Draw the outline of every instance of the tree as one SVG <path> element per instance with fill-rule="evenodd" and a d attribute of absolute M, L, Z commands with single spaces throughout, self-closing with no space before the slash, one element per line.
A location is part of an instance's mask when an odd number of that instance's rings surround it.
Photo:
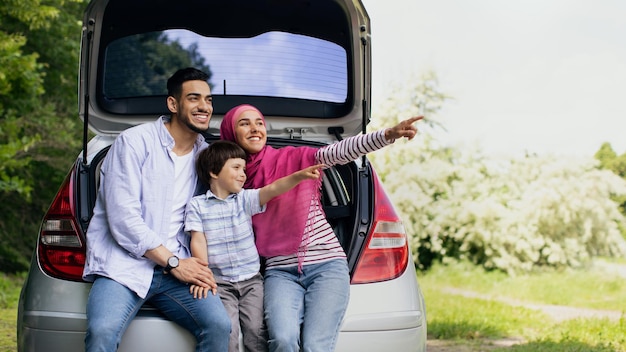
<path fill-rule="evenodd" d="M 0 265 L 6 273 L 26 269 L 35 240 L 40 219 L 71 163 L 71 159 L 80 144 L 80 129 L 75 128 L 78 122 L 76 110 L 77 63 L 80 33 L 80 18 L 86 1 L 74 0 L 50 0 L 43 3 L 38 0 L 8 0 L 0 3 L 0 193 L 2 197 L 0 204 Z"/>
<path fill-rule="evenodd" d="M 182 67 L 196 67 L 211 76 L 210 68 L 205 64 L 205 58 L 198 53 L 197 45 L 192 45 L 188 48 L 183 48 L 179 41 L 170 41 L 167 36 L 162 33 L 153 32 L 145 34 L 136 35 L 120 39 L 110 44 L 107 50 L 115 54 L 106 56 L 108 61 L 106 66 L 109 70 L 108 74 L 112 77 L 124 78 L 112 84 L 110 80 L 105 88 L 108 96 L 116 97 L 119 92 L 125 96 L 147 96 L 167 93 L 166 86 L 167 80 L 172 73 Z"/>
<path fill-rule="evenodd" d="M 618 156 L 609 143 L 603 143 L 599 150 L 598 150 L 594 156 L 599 162 L 599 168 L 609 170 L 624 179 L 626 179 L 626 153 Z M 614 200 L 620 204 L 620 209 L 622 214 L 626 215 L 626 196 L 613 196 Z M 622 228 L 622 233 L 626 239 L 626 228 Z"/>
<path fill-rule="evenodd" d="M 0 193 L 2 197 L 0 204 L 0 266 L 5 273 L 22 270 L 27 268 L 42 217 L 82 146 L 82 125 L 77 109 L 78 65 L 83 11 L 89 0 L 7 0 L 0 3 Z M 162 74 L 146 78 L 145 72 L 130 72 L 123 84 L 135 84 L 137 93 L 146 87 L 164 92 L 166 76 L 180 67 L 193 66 L 204 68 L 206 72 L 210 72 L 195 47 L 183 48 L 176 42 L 171 42 L 158 36 L 146 36 L 134 47 L 125 46 L 129 50 L 140 50 L 146 59 L 146 67 Z"/>
<path fill-rule="evenodd" d="M 30 161 L 26 158 L 17 158 L 18 154 L 27 150 L 37 141 L 38 136 L 30 136 L 23 131 L 19 118 L 24 109 L 31 109 L 35 106 L 36 100 L 43 92 L 43 79 L 41 75 L 41 66 L 37 61 L 38 56 L 36 53 L 26 54 L 22 52 L 22 48 L 26 43 L 26 38 L 19 33 L 8 32 L 5 28 L 16 22 L 24 20 L 32 29 L 42 25 L 38 18 L 48 18 L 54 16 L 54 12 L 47 7 L 31 9 L 16 1 L 9 1 L 0 5 L 0 23 L 4 23 L 0 33 L 0 177 L 0 193 L 15 192 L 22 194 L 29 194 L 31 188 L 28 182 L 14 173 Z"/>

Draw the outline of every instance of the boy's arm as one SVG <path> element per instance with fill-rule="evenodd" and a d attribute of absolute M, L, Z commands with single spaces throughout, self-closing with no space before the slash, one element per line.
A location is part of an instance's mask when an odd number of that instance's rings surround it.
<path fill-rule="evenodd" d="M 206 238 L 204 232 L 200 231 L 192 231 L 191 232 L 190 248 L 192 256 L 200 259 L 207 264 L 208 261 L 208 251 Z M 190 285 L 190 293 L 193 295 L 194 299 L 206 298 L 210 290 L 214 296 L 217 292 L 216 286 L 212 287 L 204 287 L 196 285 Z"/>
<path fill-rule="evenodd" d="M 320 170 L 326 166 L 323 164 L 317 164 L 293 173 L 287 176 L 283 177 L 260 189 L 259 193 L 260 205 L 263 206 L 272 199 L 290 190 L 303 181 L 309 179 L 318 179 L 321 177 Z"/>
<path fill-rule="evenodd" d="M 190 246 L 191 254 L 192 256 L 201 259 L 204 263 L 208 262 L 208 251 L 206 238 L 203 232 L 199 231 L 190 231 L 191 235 Z"/>

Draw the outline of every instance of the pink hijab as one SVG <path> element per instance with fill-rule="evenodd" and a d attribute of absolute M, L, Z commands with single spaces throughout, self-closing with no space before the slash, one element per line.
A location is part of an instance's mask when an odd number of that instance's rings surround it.
<path fill-rule="evenodd" d="M 304 237 L 308 237 L 312 224 L 312 206 L 319 206 L 321 180 L 305 180 L 293 189 L 267 203 L 267 208 L 265 212 L 254 216 L 252 220 L 256 239 L 256 244 L 259 254 L 264 257 L 297 254 L 300 260 L 304 254 L 305 248 L 300 248 Z M 255 154 L 249 154 L 246 166 L 247 179 L 244 188 L 261 188 L 280 178 L 312 165 L 316 163 L 315 156 L 316 148 L 287 146 L 278 149 L 265 145 L 261 151 Z M 233 108 L 226 113 L 220 127 L 220 134 L 222 139 L 236 142 L 235 129 L 238 118 L 243 112 L 252 110 L 258 112 L 265 124 L 265 119 L 262 113 L 252 105 L 244 104 Z"/>

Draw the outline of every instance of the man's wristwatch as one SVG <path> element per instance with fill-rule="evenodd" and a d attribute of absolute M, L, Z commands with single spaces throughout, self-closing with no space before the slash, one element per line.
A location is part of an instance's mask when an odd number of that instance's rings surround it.
<path fill-rule="evenodd" d="M 166 268 L 165 266 L 164 273 L 168 274 L 172 269 L 179 267 L 179 258 L 176 256 L 172 256 L 168 258 Z"/>

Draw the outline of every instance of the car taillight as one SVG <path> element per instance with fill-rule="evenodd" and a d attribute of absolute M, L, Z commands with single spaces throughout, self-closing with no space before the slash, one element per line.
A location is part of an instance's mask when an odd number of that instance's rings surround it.
<path fill-rule="evenodd" d="M 81 238 L 79 228 L 76 221 L 73 192 L 74 186 L 74 169 L 66 178 L 47 212 L 44 217 L 40 231 L 38 250 L 38 257 L 41 267 L 45 273 L 53 277 L 75 281 L 82 281 L 82 274 L 85 261 L 85 247 Z"/>
<path fill-rule="evenodd" d="M 383 189 L 378 179 L 374 173 L 374 188 L 375 192 L 374 203 L 374 216 L 372 229 L 366 240 L 365 247 L 356 265 L 351 283 L 358 284 L 379 282 L 393 279 L 401 275 L 405 270 L 408 264 L 408 243 L 404 227 L 393 206 Z"/>

